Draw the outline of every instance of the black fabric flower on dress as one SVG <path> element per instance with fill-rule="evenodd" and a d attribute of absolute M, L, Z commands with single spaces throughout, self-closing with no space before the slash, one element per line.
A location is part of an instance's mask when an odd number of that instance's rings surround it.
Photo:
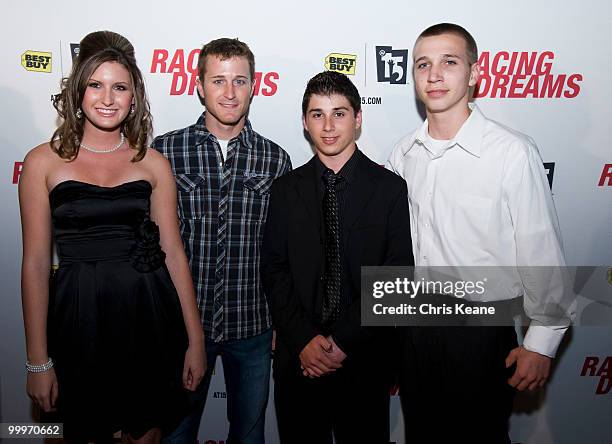
<path fill-rule="evenodd" d="M 165 260 L 166 255 L 162 250 L 160 244 L 160 236 L 158 226 L 151 219 L 145 219 L 142 223 L 136 230 L 136 240 L 130 252 L 130 258 L 132 266 L 135 270 L 144 273 L 153 271 L 161 267 Z"/>

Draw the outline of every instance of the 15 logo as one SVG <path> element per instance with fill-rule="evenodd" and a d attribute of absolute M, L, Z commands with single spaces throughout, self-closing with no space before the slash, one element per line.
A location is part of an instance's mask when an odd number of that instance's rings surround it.
<path fill-rule="evenodd" d="M 391 84 L 407 84 L 408 64 L 408 50 L 406 49 L 393 50 L 391 46 L 376 46 L 376 54 L 377 76 L 378 82 L 387 82 Z"/>

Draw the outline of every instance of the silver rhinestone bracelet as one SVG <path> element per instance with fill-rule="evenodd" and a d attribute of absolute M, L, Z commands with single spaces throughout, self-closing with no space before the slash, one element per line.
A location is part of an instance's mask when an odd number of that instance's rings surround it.
<path fill-rule="evenodd" d="M 27 372 L 32 373 L 39 373 L 47 371 L 52 368 L 54 365 L 53 359 L 49 358 L 49 359 L 46 363 L 38 365 L 36 364 L 32 364 L 29 362 L 27 360 L 25 364 Z"/>

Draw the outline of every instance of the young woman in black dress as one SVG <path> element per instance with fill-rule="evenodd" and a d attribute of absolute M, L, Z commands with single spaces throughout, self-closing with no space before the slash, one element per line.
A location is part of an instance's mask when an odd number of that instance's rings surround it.
<path fill-rule="evenodd" d="M 89 34 L 80 42 L 80 52 L 55 102 L 61 122 L 50 141 L 32 149 L 26 156 L 19 186 L 23 239 L 22 294 L 27 346 L 27 393 L 44 412 L 57 408 L 64 424 L 64 435 L 69 442 L 105 441 L 120 429 L 126 442 L 159 443 L 162 429 L 181 417 L 186 389 L 195 390 L 206 369 L 203 334 L 196 305 L 194 289 L 178 228 L 175 181 L 167 160 L 156 151 L 147 148 L 151 133 L 151 120 L 141 72 L 137 67 L 132 44 L 117 33 L 102 31 Z M 50 280 L 52 242 L 57 248 L 59 267 Z"/>

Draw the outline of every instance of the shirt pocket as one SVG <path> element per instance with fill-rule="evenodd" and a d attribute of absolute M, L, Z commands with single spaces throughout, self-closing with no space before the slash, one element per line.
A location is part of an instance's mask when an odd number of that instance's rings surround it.
<path fill-rule="evenodd" d="M 252 191 L 257 194 L 262 195 L 269 194 L 272 183 L 274 179 L 272 176 L 258 175 L 252 176 L 246 176 L 244 182 L 244 187 L 248 190 Z"/>
<path fill-rule="evenodd" d="M 244 183 L 243 184 L 245 196 L 246 210 L 243 214 L 244 218 L 262 223 L 266 220 L 270 191 L 274 178 L 273 176 L 261 175 L 248 175 L 245 173 Z"/>
<path fill-rule="evenodd" d="M 469 240 L 482 243 L 488 235 L 489 231 L 489 225 L 493 208 L 493 200 L 489 198 L 467 194 L 459 193 L 456 196 L 455 214 L 451 222 L 457 227 L 458 233 L 467 235 Z"/>
<path fill-rule="evenodd" d="M 176 174 L 175 178 L 177 186 L 178 196 L 178 211 L 180 219 L 200 219 L 204 217 L 206 211 L 205 204 L 205 190 L 206 180 L 204 174 Z"/>

